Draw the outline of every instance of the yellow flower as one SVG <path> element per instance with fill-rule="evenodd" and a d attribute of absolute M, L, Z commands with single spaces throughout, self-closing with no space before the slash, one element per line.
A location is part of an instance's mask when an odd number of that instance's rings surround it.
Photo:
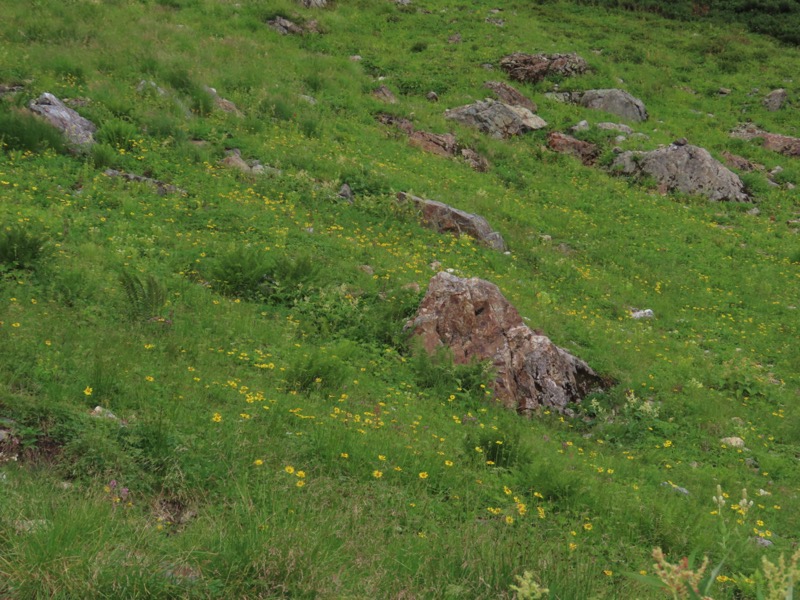
<path fill-rule="evenodd" d="M 379 455 L 378 458 L 380 461 L 384 461 L 386 460 L 386 456 L 384 455 Z"/>
<path fill-rule="evenodd" d="M 510 516 L 506 516 L 505 519 L 506 524 L 510 524 L 509 525 L 514 523 L 514 519 L 513 517 L 509 515 Z"/>
<path fill-rule="evenodd" d="M 349 454 L 347 453 L 342 453 L 341 452 L 340 457 L 344 459 L 348 459 L 349 458 Z"/>
<path fill-rule="evenodd" d="M 613 571 L 609 570 L 604 570 L 603 572 L 606 576 L 610 576 L 609 577 L 613 575 Z"/>
<path fill-rule="evenodd" d="M 154 380 L 155 379 L 151 376 L 146 376 L 145 379 L 149 382 L 153 382 Z"/>
<path fill-rule="evenodd" d="M 512 490 L 506 486 L 504 486 L 503 490 L 506 495 L 510 495 L 512 494 Z"/>
<path fill-rule="evenodd" d="M 537 507 L 537 509 L 538 517 L 541 519 L 545 519 L 545 509 L 541 507 Z"/>
<path fill-rule="evenodd" d="M 426 472 L 420 472 L 419 474 L 419 478 L 421 479 L 425 479 L 428 478 L 428 473 Z"/>
<path fill-rule="evenodd" d="M 289 474 L 293 474 L 295 471 L 294 467 L 289 465 L 287 465 L 284 469 L 285 472 Z"/>
<path fill-rule="evenodd" d="M 87 386 L 84 391 L 84 394 L 87 396 L 91 396 L 93 392 L 93 388 L 88 386 Z"/>
<path fill-rule="evenodd" d="M 263 460 L 261 459 L 257 459 L 254 461 L 254 465 L 259 466 L 263 465 Z"/>
<path fill-rule="evenodd" d="M 448 467 L 452 467 L 454 465 L 453 461 L 447 460 L 443 463 Z"/>
<path fill-rule="evenodd" d="M 672 442 L 671 440 L 667 440 L 663 443 L 663 447 L 666 448 L 668 448 L 672 446 Z"/>
<path fill-rule="evenodd" d="M 382 477 L 383 475 L 384 474 L 380 471 L 378 470 L 374 470 L 372 474 L 374 478 L 378 479 Z"/>
<path fill-rule="evenodd" d="M 212 419 L 213 422 L 217 422 L 217 423 L 222 421 L 222 417 L 220 413 L 214 413 Z"/>
<path fill-rule="evenodd" d="M 578 547 L 577 544 L 571 542 L 569 545 L 569 550 L 572 551 L 573 551 Z"/>
<path fill-rule="evenodd" d="M 586 531 L 590 531 L 594 528 L 593 527 L 592 523 L 584 523 L 583 527 Z"/>
<path fill-rule="evenodd" d="M 295 474 L 297 477 L 301 479 L 305 478 L 306 475 L 304 471 L 300 470 L 295 473 Z"/>
<path fill-rule="evenodd" d="M 304 486 L 306 481 L 300 480 L 296 482 L 296 487 L 300 488 Z"/>

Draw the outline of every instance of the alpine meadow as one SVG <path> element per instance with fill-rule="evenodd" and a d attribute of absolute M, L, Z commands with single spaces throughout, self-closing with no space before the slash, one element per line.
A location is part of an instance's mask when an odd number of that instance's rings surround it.
<path fill-rule="evenodd" d="M 800 135 L 800 3 L 796 0 L 97 0 L 0 1 L 0 598 L 373 599 L 639 599 L 790 600 L 800 587 Z"/>

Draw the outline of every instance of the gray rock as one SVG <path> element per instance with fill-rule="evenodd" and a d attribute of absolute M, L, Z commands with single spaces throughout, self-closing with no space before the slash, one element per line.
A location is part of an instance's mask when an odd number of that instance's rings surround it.
<path fill-rule="evenodd" d="M 586 108 L 601 110 L 628 120 L 639 122 L 647 120 L 648 116 L 645 106 L 642 101 L 634 97 L 627 92 L 617 89 L 601 89 L 597 90 L 591 90 L 581 93 L 570 93 L 570 100 Z"/>
<path fill-rule="evenodd" d="M 654 318 L 654 312 L 650 309 L 646 309 L 642 310 L 632 310 L 630 314 L 632 318 L 637 320 L 644 319 L 649 319 Z"/>
<path fill-rule="evenodd" d="M 529 110 L 522 107 L 509 105 L 491 100 L 487 100 L 469 105 L 452 109 L 445 112 L 445 118 L 452 119 L 466 125 L 474 127 L 494 138 L 503 139 L 546 127 L 547 123 Z"/>
<path fill-rule="evenodd" d="M 575 132 L 586 131 L 590 129 L 590 125 L 587 120 L 583 120 L 571 127 L 570 126 L 570 131 Z"/>
<path fill-rule="evenodd" d="M 566 77 L 583 74 L 589 69 L 585 59 L 574 53 L 562 54 L 536 54 L 514 53 L 501 59 L 500 66 L 512 79 L 523 82 L 536 83 L 551 75 Z"/>
<path fill-rule="evenodd" d="M 688 496 L 691 493 L 685 488 L 677 485 L 667 481 L 661 483 L 661 486 L 670 488 L 677 493 Z"/>
<path fill-rule="evenodd" d="M 732 92 L 731 91 L 729 88 L 721 87 L 720 89 L 719 87 L 718 93 L 719 95 L 724 96 L 728 95 Z"/>
<path fill-rule="evenodd" d="M 654 177 L 659 183 L 662 191 L 678 191 L 683 193 L 703 195 L 714 201 L 724 200 L 745 202 L 750 200 L 739 177 L 713 158 L 705 149 L 691 145 L 679 146 L 670 146 L 649 152 L 626 152 L 619 155 L 612 164 L 612 169 L 627 175 L 648 175 Z"/>
<path fill-rule="evenodd" d="M 303 33 L 303 29 L 292 21 L 279 16 L 267 22 L 270 27 L 282 35 L 298 35 Z"/>
<path fill-rule="evenodd" d="M 477 278 L 463 279 L 445 272 L 439 272 L 430 281 L 428 289 L 416 315 L 405 327 L 428 353 L 433 355 L 442 345 L 451 351 L 455 364 L 468 364 L 474 361 L 491 361 L 496 376 L 493 386 L 494 396 L 503 406 L 528 416 L 541 407 L 569 415 L 571 404 L 577 403 L 590 392 L 602 388 L 602 381 L 587 364 L 556 345 L 548 337 L 536 333 L 527 326 L 517 311 L 504 297 L 496 285 Z"/>
<path fill-rule="evenodd" d="M 37 99 L 30 102 L 29 107 L 33 112 L 41 116 L 53 126 L 61 131 L 70 143 L 78 147 L 83 147 L 91 145 L 95 142 L 93 135 L 97 128 L 92 122 L 86 119 L 70 108 L 53 95 L 49 93 L 44 93 Z"/>
<path fill-rule="evenodd" d="M 243 116 L 242 112 L 238 108 L 234 103 L 220 96 L 215 88 L 208 86 L 204 86 L 204 91 L 210 95 L 214 101 L 215 105 L 224 112 L 238 116 Z"/>
<path fill-rule="evenodd" d="M 787 91 L 782 88 L 771 91 L 764 99 L 763 102 L 764 107 L 769 111 L 778 111 L 783 107 L 788 97 Z"/>
<path fill-rule="evenodd" d="M 301 0 L 301 4 L 306 8 L 323 8 L 327 6 L 327 0 Z"/>
<path fill-rule="evenodd" d="M 617 131 L 626 135 L 630 135 L 634 133 L 632 128 L 624 124 L 613 123 L 609 122 L 600 122 L 602 123 L 597 123 L 596 127 L 602 130 L 611 131 Z"/>
<path fill-rule="evenodd" d="M 505 104 L 512 106 L 519 106 L 527 109 L 534 113 L 538 110 L 537 105 L 513 87 L 503 82 L 497 81 L 486 81 L 484 87 L 494 92 L 498 99 Z"/>
<path fill-rule="evenodd" d="M 391 104 L 397 104 L 397 99 L 388 87 L 384 85 L 381 85 L 371 93 L 374 97 L 384 102 Z"/>
<path fill-rule="evenodd" d="M 352 190 L 350 186 L 346 183 L 341 186 L 337 196 L 351 203 L 352 203 L 354 199 L 354 195 Z"/>
<path fill-rule="evenodd" d="M 774 543 L 770 540 L 766 538 L 760 536 L 756 536 L 754 540 L 756 544 L 762 547 L 770 547 L 774 545 Z"/>
<path fill-rule="evenodd" d="M 167 92 L 162 88 L 157 85 L 154 81 L 150 80 L 141 80 L 136 88 L 137 93 L 142 94 L 149 92 L 155 93 L 157 95 L 162 97 L 167 95 Z"/>
<path fill-rule="evenodd" d="M 439 98 L 437 93 L 433 91 L 429 91 L 426 95 L 426 99 L 432 102 L 438 102 Z"/>
<path fill-rule="evenodd" d="M 424 224 L 440 232 L 452 233 L 458 236 L 465 234 L 469 235 L 481 243 L 493 249 L 501 252 L 506 250 L 506 245 L 500 233 L 494 231 L 486 220 L 481 216 L 469 213 L 437 201 L 417 197 L 407 193 L 401 192 L 396 195 L 400 202 L 412 201 L 420 211 Z"/>

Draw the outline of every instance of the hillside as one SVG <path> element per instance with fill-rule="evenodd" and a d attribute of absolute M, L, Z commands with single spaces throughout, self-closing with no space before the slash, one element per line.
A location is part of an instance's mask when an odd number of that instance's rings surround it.
<path fill-rule="evenodd" d="M 661 547 L 670 563 L 709 556 L 710 598 L 789 598 L 784 591 L 767 594 L 762 560 L 797 564 L 800 523 L 800 296 L 800 163 L 774 134 L 800 138 L 800 50 L 720 20 L 669 20 L 656 13 L 561 2 L 422 0 L 342 0 L 317 9 L 287 0 L 94 0 L 0 2 L 0 386 L 0 598 L 523 598 L 525 572 L 558 599 L 671 597 L 658 581 L 652 550 Z M 564 410 L 542 405 L 527 416 L 503 407 L 493 389 L 496 373 L 481 361 L 461 365 L 445 352 L 428 357 L 405 331 L 439 270 L 494 283 L 532 329 L 590 365 L 606 385 Z M 624 163 L 645 169 L 650 151 L 684 152 L 697 146 L 732 169 L 739 201 L 713 201 L 647 174 L 624 175 Z M 529 100 L 547 126 L 502 139 L 457 121 L 444 112 L 496 96 L 487 81 L 510 84 Z M 398 202 L 398 191 L 438 201 L 484 217 L 506 242 L 508 252 L 424 226 L 415 202 Z M 514 81 L 500 63 L 511 53 L 576 53 L 588 63 L 583 74 L 549 73 L 538 82 Z M 28 108 L 48 92 L 96 126 L 92 143 L 75 146 Z M 584 106 L 587 90 L 621 88 L 646 105 L 647 119 L 639 122 Z M 554 132 L 568 134 L 576 156 L 556 151 Z M 779 109 L 764 101 L 777 88 L 787 93 Z"/>

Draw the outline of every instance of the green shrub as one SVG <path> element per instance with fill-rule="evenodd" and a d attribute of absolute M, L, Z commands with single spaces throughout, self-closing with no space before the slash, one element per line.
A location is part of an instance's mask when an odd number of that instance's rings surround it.
<path fill-rule="evenodd" d="M 0 231 L 0 270 L 32 270 L 41 261 L 47 258 L 50 253 L 48 238 L 45 234 L 32 231 L 23 225 L 17 224 Z"/>
<path fill-rule="evenodd" d="M 166 302 L 167 291 L 153 275 L 148 275 L 144 281 L 139 276 L 124 270 L 119 276 L 119 280 L 124 292 L 127 303 L 126 310 L 128 318 L 132 321 L 143 321 L 162 318 L 161 312 Z"/>
<path fill-rule="evenodd" d="M 95 137 L 98 142 L 107 144 L 115 148 L 128 150 L 132 149 L 134 143 L 140 135 L 139 131 L 132 123 L 119 119 L 113 119 L 103 124 L 103 125 L 98 131 Z"/>
<path fill-rule="evenodd" d="M 299 356 L 291 361 L 285 372 L 284 380 L 288 389 L 308 393 L 313 391 L 326 392 L 333 392 L 341 389 L 348 379 L 350 370 L 343 358 L 336 355 L 329 351 L 324 351 L 320 349 L 313 349 L 309 353 Z"/>
<path fill-rule="evenodd" d="M 63 137 L 59 131 L 42 120 L 27 112 L 0 108 L 0 149 L 37 152 L 50 148 L 58 152 L 64 152 L 66 145 Z"/>

